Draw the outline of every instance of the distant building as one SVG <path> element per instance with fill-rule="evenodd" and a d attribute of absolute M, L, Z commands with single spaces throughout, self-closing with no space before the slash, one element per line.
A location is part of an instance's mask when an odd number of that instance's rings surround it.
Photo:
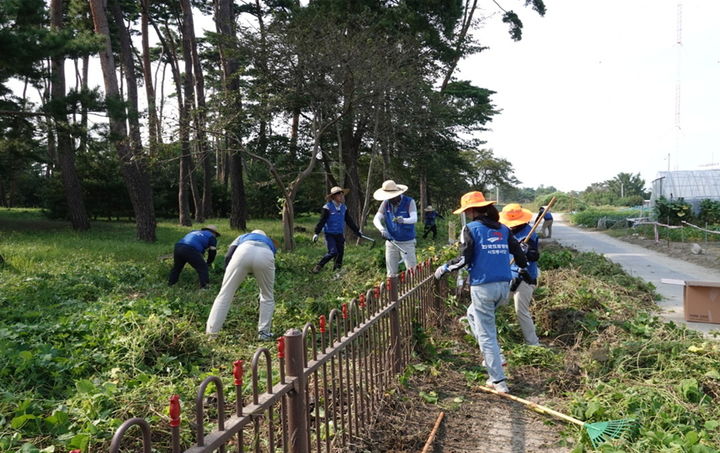
<path fill-rule="evenodd" d="M 669 200 L 676 200 L 682 197 L 686 203 L 691 204 L 695 213 L 699 212 L 699 204 L 704 199 L 708 199 L 720 201 L 720 169 L 711 169 L 707 170 L 673 171 L 664 171 L 658 172 L 658 176 L 652 183 L 651 206 L 655 206 L 655 201 L 662 196 Z"/>

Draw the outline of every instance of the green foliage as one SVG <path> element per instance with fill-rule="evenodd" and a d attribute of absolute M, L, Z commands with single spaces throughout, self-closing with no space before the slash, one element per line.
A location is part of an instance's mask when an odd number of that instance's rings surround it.
<path fill-rule="evenodd" d="M 669 200 L 662 196 L 655 201 L 655 215 L 659 222 L 667 222 L 671 225 L 680 225 L 682 220 L 687 221 L 691 219 L 692 209 L 691 205 L 686 202 L 681 198 L 674 200 Z"/>
<path fill-rule="evenodd" d="M 704 222 L 706 224 L 720 224 L 720 201 L 707 199 L 702 199 L 699 206 L 700 211 L 697 218 L 700 222 Z"/>
<path fill-rule="evenodd" d="M 576 213 L 571 216 L 571 221 L 575 224 L 580 226 L 594 228 L 598 227 L 599 222 L 602 218 L 606 227 L 610 227 L 619 222 L 625 222 L 628 218 L 639 217 L 642 213 L 637 210 L 632 210 L 624 209 L 620 210 L 615 208 L 590 208 Z"/>

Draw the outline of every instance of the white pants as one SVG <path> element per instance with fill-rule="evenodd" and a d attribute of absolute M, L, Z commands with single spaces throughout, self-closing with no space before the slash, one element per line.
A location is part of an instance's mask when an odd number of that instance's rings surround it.
<path fill-rule="evenodd" d="M 398 248 L 389 241 L 386 241 L 385 246 L 385 253 L 387 276 L 390 276 L 398 274 L 398 265 L 401 260 L 404 262 L 407 269 L 413 268 L 417 265 L 416 250 L 416 240 L 414 239 L 410 241 L 394 241 L 398 246 L 403 249 L 406 253 L 401 252 Z"/>
<path fill-rule="evenodd" d="M 536 334 L 535 327 L 530 311 L 530 306 L 535 286 L 522 281 L 519 285 L 515 292 L 511 293 L 511 297 L 513 297 L 515 309 L 518 321 L 522 330 L 524 338 L 526 344 L 536 346 L 540 343 Z"/>
<path fill-rule="evenodd" d="M 273 253 L 267 246 L 253 245 L 253 242 L 249 241 L 240 245 L 235 251 L 225 271 L 221 289 L 214 301 L 206 326 L 206 333 L 215 334 L 220 331 L 225 320 L 235 293 L 237 289 L 250 272 L 254 275 L 258 285 L 260 294 L 260 302 L 258 328 L 258 332 L 270 332 L 275 303 L 274 295 L 275 262 Z"/>

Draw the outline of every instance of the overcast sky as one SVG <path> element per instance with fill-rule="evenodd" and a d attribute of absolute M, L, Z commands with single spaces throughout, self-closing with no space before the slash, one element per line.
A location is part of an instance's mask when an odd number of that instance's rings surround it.
<path fill-rule="evenodd" d="M 517 1 L 511 0 L 499 3 L 518 12 L 524 25 L 522 42 L 512 42 L 499 14 L 491 18 L 474 34 L 488 50 L 461 62 L 458 78 L 471 80 L 477 85 L 496 91 L 493 100 L 502 113 L 496 117 L 483 137 L 495 154 L 511 161 L 524 187 L 553 186 L 561 190 L 582 190 L 592 183 L 611 179 L 620 172 L 639 173 L 649 187 L 659 171 L 668 170 L 668 153 L 672 170 L 707 169 L 709 164 L 720 162 L 720 0 L 545 0 L 547 12 L 543 18 Z M 681 36 L 682 46 L 677 45 L 678 3 L 682 3 Z M 676 94 L 679 79 L 680 90 L 680 129 L 676 127 Z M 493 13 L 493 2 L 485 2 L 485 13 Z"/>

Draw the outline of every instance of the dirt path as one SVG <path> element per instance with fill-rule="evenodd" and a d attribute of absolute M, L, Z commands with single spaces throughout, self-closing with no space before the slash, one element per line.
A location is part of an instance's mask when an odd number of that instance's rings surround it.
<path fill-rule="evenodd" d="M 482 370 L 479 349 L 454 325 L 448 336 L 437 341 L 449 347 L 442 352 L 443 360 L 411 369 L 411 374 L 406 376 L 404 385 L 388 396 L 385 408 L 374 426 L 372 437 L 355 451 L 388 452 L 417 452 L 422 450 L 440 412 L 445 412 L 445 417 L 431 450 L 435 453 L 513 453 L 530 452 L 565 453 L 572 450 L 565 445 L 562 433 L 567 427 L 546 416 L 531 411 L 520 404 L 479 390 L 478 386 L 483 383 L 486 376 Z M 549 377 L 531 373 L 511 377 L 511 392 L 518 394 L 543 394 Z M 526 397 L 541 404 L 546 402 L 535 396 Z M 573 429 L 569 428 L 567 432 L 573 435 Z"/>

